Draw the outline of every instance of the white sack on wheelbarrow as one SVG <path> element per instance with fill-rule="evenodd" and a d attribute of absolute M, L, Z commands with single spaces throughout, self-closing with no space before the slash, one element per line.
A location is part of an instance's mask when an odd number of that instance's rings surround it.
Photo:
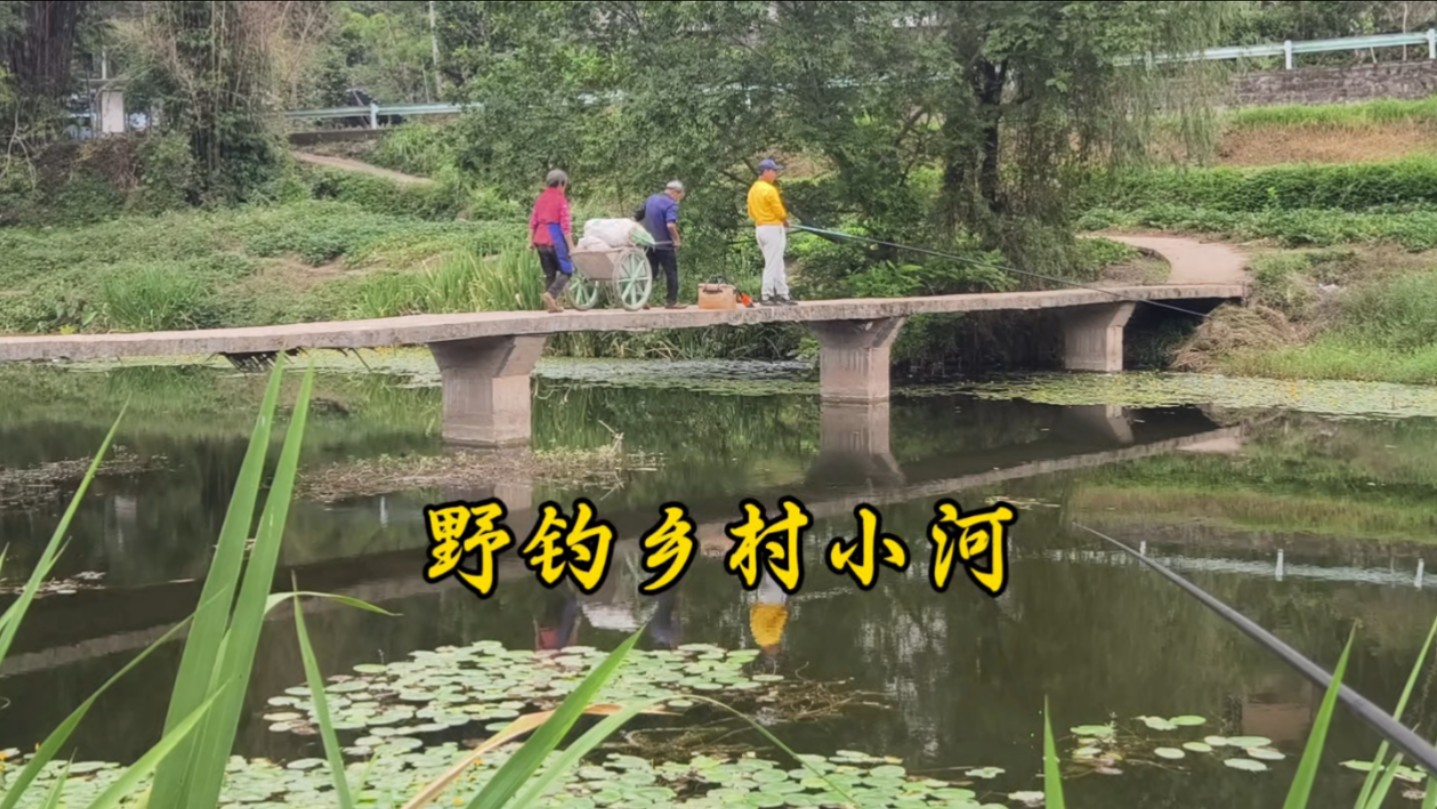
<path fill-rule="evenodd" d="M 633 219 L 625 218 L 621 219 L 590 219 L 585 222 L 581 242 L 594 238 L 611 248 L 619 248 L 632 245 L 652 246 L 654 241 L 651 235 Z"/>

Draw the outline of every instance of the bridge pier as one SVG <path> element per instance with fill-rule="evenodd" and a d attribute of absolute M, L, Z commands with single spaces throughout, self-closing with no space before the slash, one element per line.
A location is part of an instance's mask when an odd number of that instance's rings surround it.
<path fill-rule="evenodd" d="M 875 402 L 822 402 L 820 418 L 820 449 L 808 472 L 809 481 L 815 484 L 832 483 L 845 484 L 861 483 L 888 486 L 903 485 L 905 477 L 890 448 L 890 404 L 887 400 Z"/>
<path fill-rule="evenodd" d="M 451 443 L 490 448 L 528 445 L 532 433 L 530 375 L 543 350 L 546 340 L 545 334 L 485 337 L 429 343 L 429 347 L 440 369 L 443 401 L 443 439 Z"/>
<path fill-rule="evenodd" d="M 887 401 L 890 390 L 890 348 L 906 319 L 902 316 L 864 320 L 816 321 L 810 323 L 820 346 L 820 381 L 821 397 L 824 402 L 870 402 Z"/>
<path fill-rule="evenodd" d="M 1123 330 L 1134 312 L 1135 302 L 1123 302 L 1066 309 L 1059 314 L 1064 333 L 1064 366 L 1067 370 L 1107 372 L 1119 372 L 1123 370 Z"/>

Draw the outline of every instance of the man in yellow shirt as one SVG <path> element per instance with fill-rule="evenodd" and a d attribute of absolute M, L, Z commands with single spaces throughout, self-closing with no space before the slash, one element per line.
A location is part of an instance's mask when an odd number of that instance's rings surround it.
<path fill-rule="evenodd" d="M 760 178 L 750 187 L 747 200 L 749 217 L 754 221 L 757 241 L 764 257 L 761 298 L 760 303 L 764 305 L 792 305 L 796 303 L 789 296 L 784 259 L 788 221 L 788 215 L 775 181 L 782 167 L 771 159 L 764 159 L 759 165 Z"/>

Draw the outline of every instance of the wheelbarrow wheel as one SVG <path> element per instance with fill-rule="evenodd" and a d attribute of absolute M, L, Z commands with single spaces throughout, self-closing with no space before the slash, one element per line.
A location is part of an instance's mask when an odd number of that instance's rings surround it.
<path fill-rule="evenodd" d="M 597 304 L 601 290 L 599 284 L 587 278 L 576 271 L 572 276 L 568 285 L 568 293 L 570 302 L 579 310 L 587 310 L 592 308 Z"/>
<path fill-rule="evenodd" d="M 614 285 L 620 303 L 624 309 L 632 311 L 641 309 L 648 302 L 652 287 L 652 279 L 647 258 L 642 252 L 633 251 L 619 259 Z"/>

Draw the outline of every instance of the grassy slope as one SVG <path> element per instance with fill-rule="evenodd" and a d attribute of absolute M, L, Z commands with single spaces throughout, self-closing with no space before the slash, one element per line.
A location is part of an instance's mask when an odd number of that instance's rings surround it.
<path fill-rule="evenodd" d="M 1437 384 L 1437 99 L 1418 101 L 1385 101 L 1348 105 L 1272 107 L 1241 110 L 1228 115 L 1214 165 L 1163 169 L 1094 182 L 1081 224 L 1085 228 L 1200 234 L 1243 242 L 1256 256 L 1252 264 L 1257 303 L 1272 310 L 1266 319 L 1234 312 L 1207 330 L 1179 358 L 1183 368 L 1278 378 L 1341 379 Z"/>

